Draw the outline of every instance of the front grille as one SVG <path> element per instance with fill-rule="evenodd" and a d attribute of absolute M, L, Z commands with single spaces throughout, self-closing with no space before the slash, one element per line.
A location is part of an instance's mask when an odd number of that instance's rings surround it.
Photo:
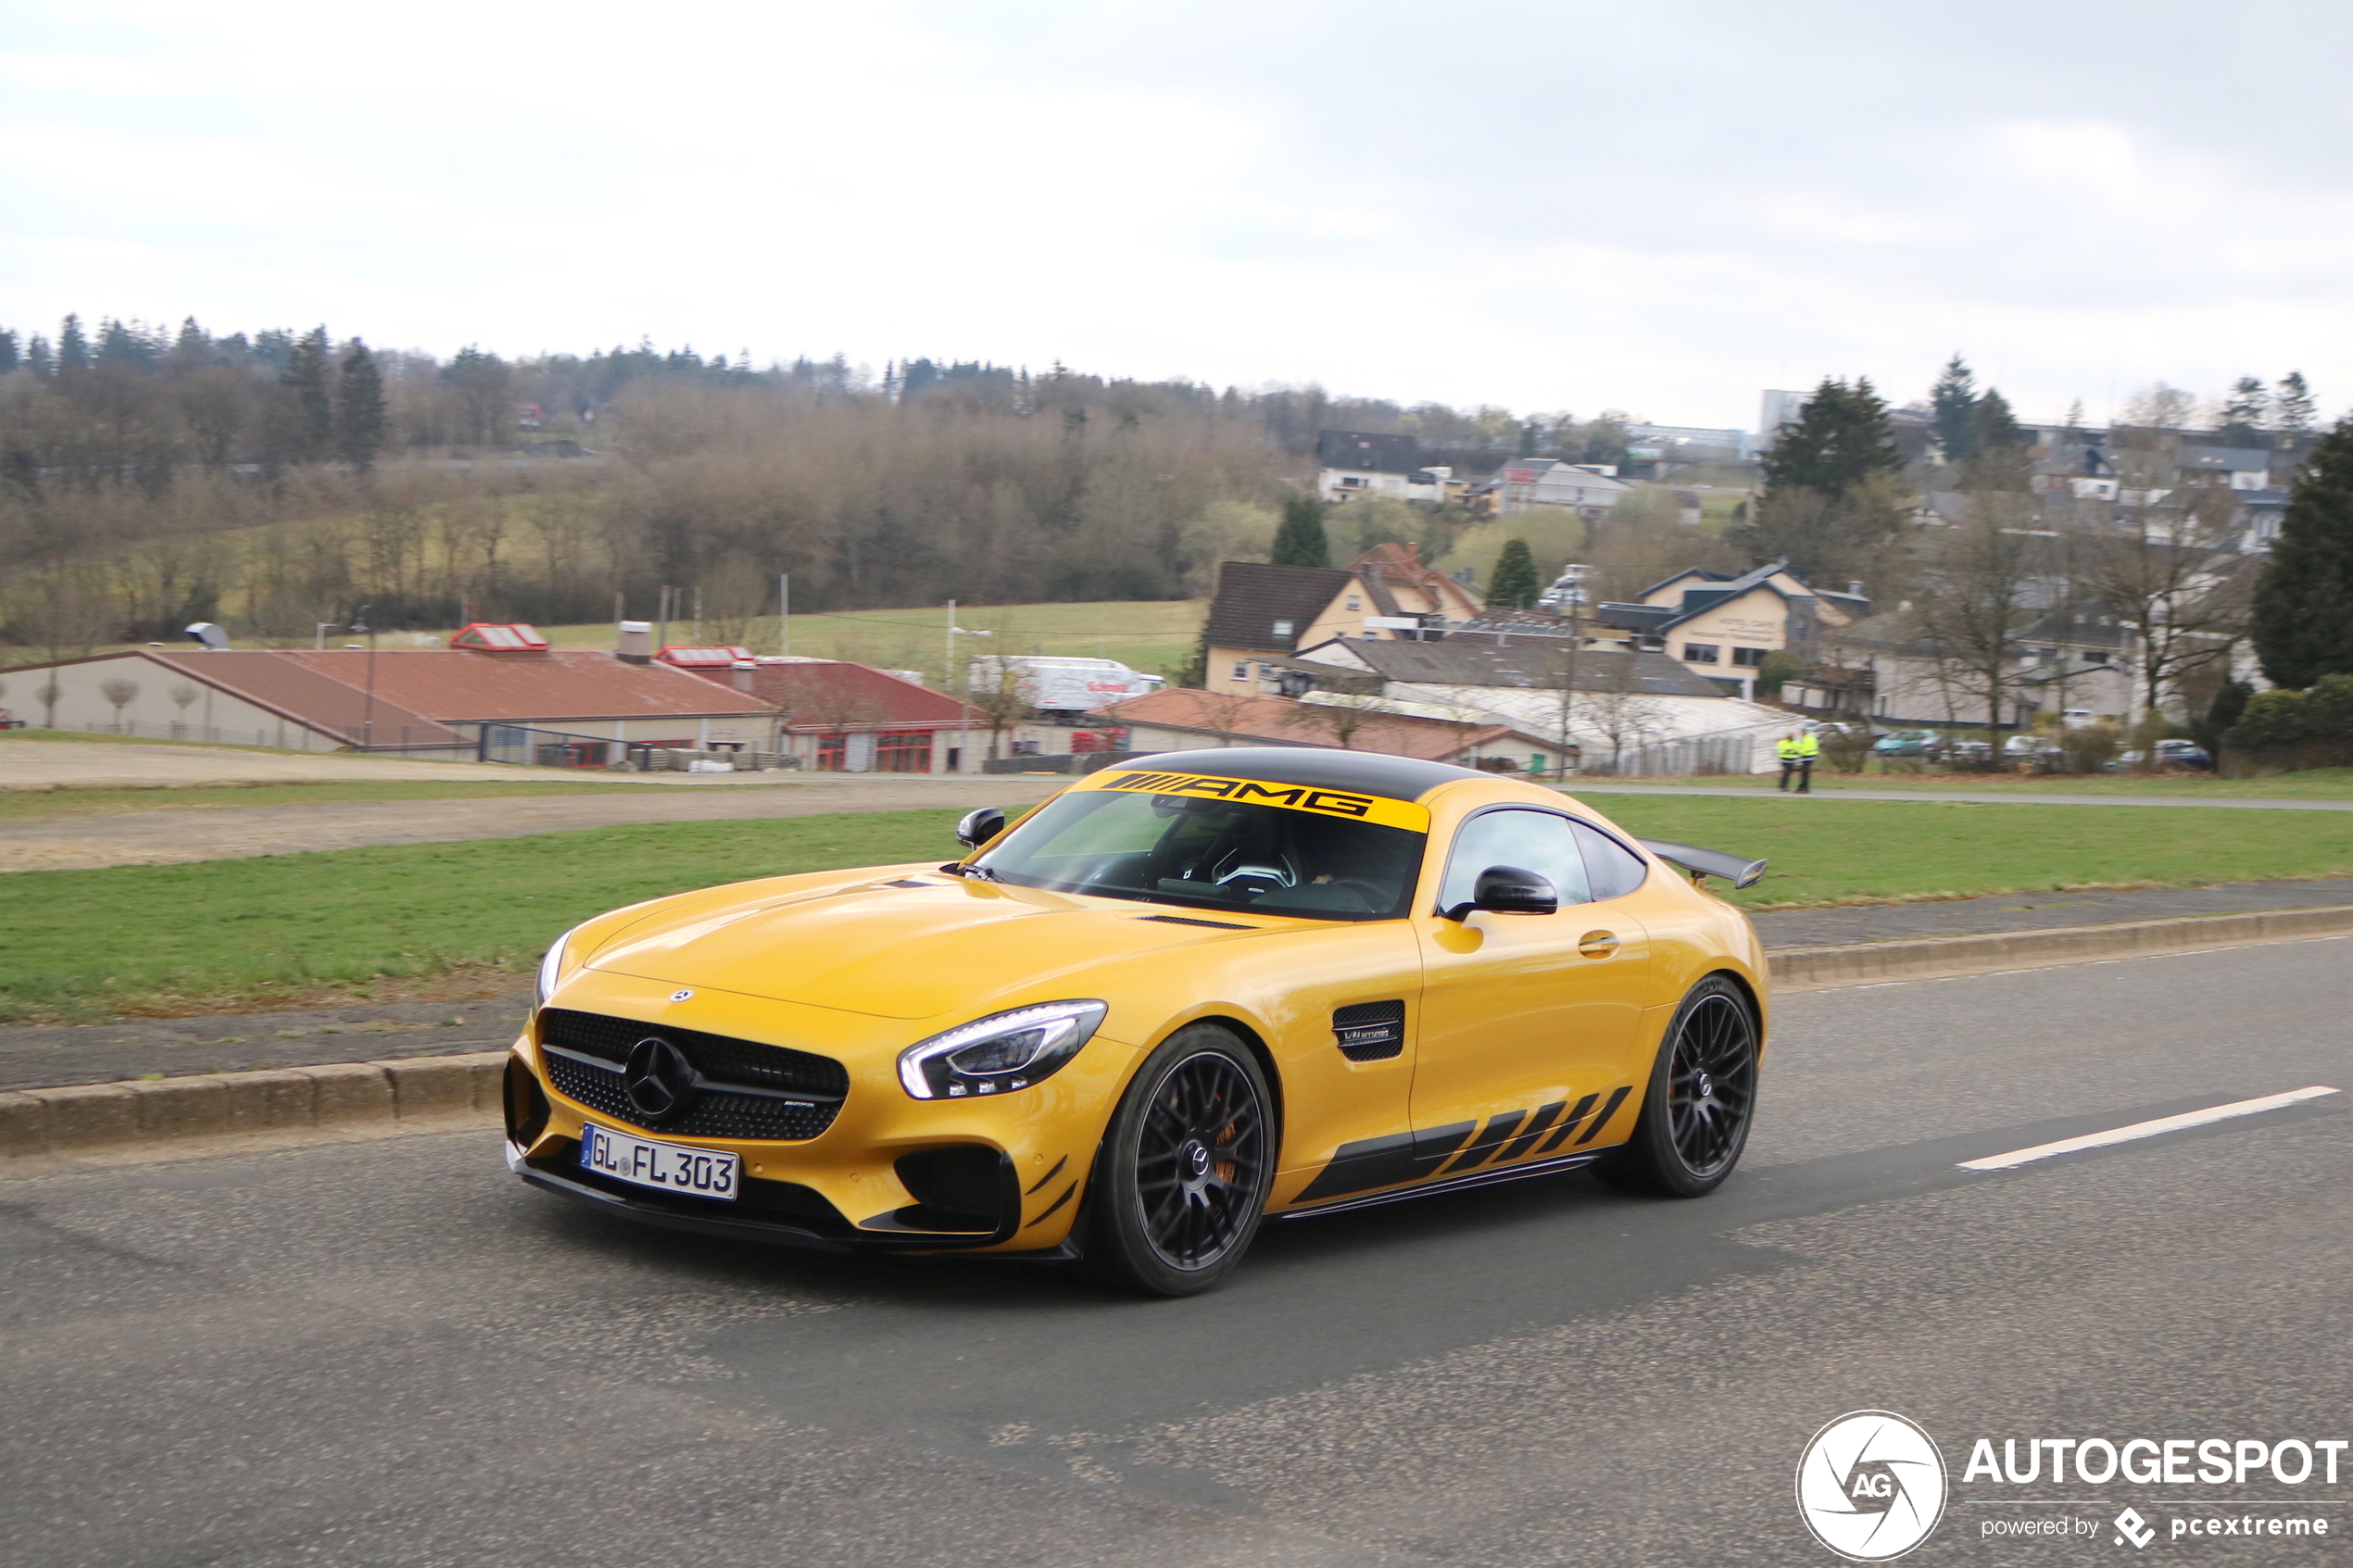
<path fill-rule="evenodd" d="M 837 1098 L 848 1092 L 849 1073 L 840 1061 L 794 1049 L 685 1029 L 566 1010 L 547 1009 L 541 1013 L 542 1042 L 620 1065 L 638 1040 L 656 1035 L 672 1042 L 706 1079 Z"/>
<path fill-rule="evenodd" d="M 543 1056 L 551 1084 L 560 1093 L 607 1118 L 636 1127 L 677 1135 L 764 1141 L 801 1141 L 816 1137 L 829 1127 L 848 1089 L 848 1070 L 831 1059 L 760 1043 L 561 1010 L 547 1010 L 542 1016 Z M 691 1061 L 704 1085 L 684 1109 L 658 1121 L 638 1111 L 627 1095 L 621 1065 L 637 1041 L 653 1035 L 666 1039 Z M 805 1102 L 774 1098 L 779 1092 L 812 1097 Z M 729 1092 L 730 1084 L 767 1093 Z"/>

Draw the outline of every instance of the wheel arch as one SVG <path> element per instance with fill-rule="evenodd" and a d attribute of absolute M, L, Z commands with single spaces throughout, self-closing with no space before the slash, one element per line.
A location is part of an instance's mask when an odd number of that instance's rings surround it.
<path fill-rule="evenodd" d="M 1287 1124 L 1285 1086 L 1276 1058 L 1261 1032 L 1247 1021 L 1230 1012 L 1213 1011 L 1186 1018 L 1163 1032 L 1151 1048 L 1154 1050 L 1181 1030 L 1202 1024 L 1215 1024 L 1233 1033 L 1256 1060 L 1273 1099 L 1276 1148 L 1278 1151 Z"/>

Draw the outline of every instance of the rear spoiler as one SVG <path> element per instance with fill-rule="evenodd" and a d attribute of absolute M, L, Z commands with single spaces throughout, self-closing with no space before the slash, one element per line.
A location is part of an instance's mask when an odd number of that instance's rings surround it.
<path fill-rule="evenodd" d="M 1642 839 L 1636 840 L 1652 854 L 1695 875 L 1713 875 L 1731 882 L 1736 890 L 1752 886 L 1765 875 L 1768 862 L 1765 859 L 1747 860 L 1736 855 L 1673 842 Z"/>

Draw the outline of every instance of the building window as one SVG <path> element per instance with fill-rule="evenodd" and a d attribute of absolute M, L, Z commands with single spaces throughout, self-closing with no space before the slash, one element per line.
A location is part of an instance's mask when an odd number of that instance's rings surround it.
<path fill-rule="evenodd" d="M 961 771 L 961 747 L 949 747 L 945 754 L 945 771 L 953 773 Z"/>
<path fill-rule="evenodd" d="M 1684 646 L 1683 661 L 1691 663 L 1716 664 L 1719 662 L 1720 646 L 1709 644 L 1688 643 Z"/>
<path fill-rule="evenodd" d="M 1290 620 L 1277 620 L 1272 622 L 1272 634 L 1277 638 L 1289 638 L 1293 634 L 1294 621 Z"/>
<path fill-rule="evenodd" d="M 1365 478 L 1353 475 L 1346 475 L 1340 479 L 1340 485 L 1343 488 L 1364 488 L 1365 484 Z"/>
<path fill-rule="evenodd" d="M 2109 658 L 2109 650 L 2094 648 L 2085 650 L 2082 656 L 2087 663 L 2095 664 L 2107 664 Z"/>
<path fill-rule="evenodd" d="M 1737 667 L 1755 668 L 1760 667 L 1768 649 L 1735 646 L 1732 650 L 1731 663 Z"/>
<path fill-rule="evenodd" d="M 1249 679 L 1249 666 L 1247 662 L 1238 661 L 1233 666 L 1231 679 L 1239 681 Z"/>
<path fill-rule="evenodd" d="M 1361 609 L 1361 599 L 1359 596 L 1352 595 L 1346 599 L 1346 608 L 1352 611 L 1357 611 Z"/>
<path fill-rule="evenodd" d="M 873 771 L 883 772 L 927 772 L 931 771 L 932 742 L 930 732 L 884 732 L 877 735 Z"/>
<path fill-rule="evenodd" d="M 816 771 L 845 771 L 849 738 L 847 734 L 819 735 L 816 744 Z"/>

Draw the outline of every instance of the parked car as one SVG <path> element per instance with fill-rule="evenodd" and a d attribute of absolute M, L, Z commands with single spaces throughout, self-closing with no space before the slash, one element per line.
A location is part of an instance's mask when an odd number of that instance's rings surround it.
<path fill-rule="evenodd" d="M 1904 730 L 1891 732 L 1881 736 L 1873 748 L 1881 757 L 1925 757 L 1936 749 L 1941 739 L 1939 733 L 1931 730 Z"/>
<path fill-rule="evenodd" d="M 2158 767 L 2176 767 L 2197 771 L 2214 771 L 2216 765 L 2211 756 L 2193 741 L 2185 739 L 2165 739 L 2156 743 L 2156 759 Z M 2136 749 L 2121 753 L 2108 768 L 2109 771 L 2131 771 L 2141 767 L 2145 754 Z"/>

